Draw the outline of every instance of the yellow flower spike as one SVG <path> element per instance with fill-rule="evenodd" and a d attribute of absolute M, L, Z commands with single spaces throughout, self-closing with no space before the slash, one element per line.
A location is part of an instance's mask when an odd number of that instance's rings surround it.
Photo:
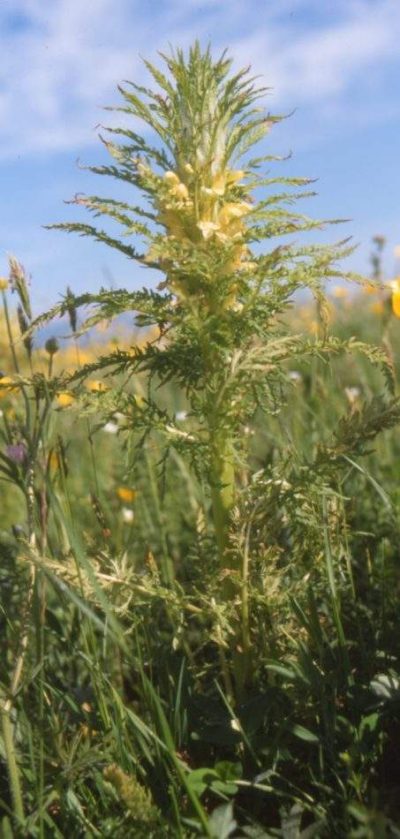
<path fill-rule="evenodd" d="M 56 394 L 56 401 L 59 407 L 64 408 L 69 407 L 75 401 L 75 397 L 69 392 L 66 391 Z"/>
<path fill-rule="evenodd" d="M 391 283 L 392 291 L 392 309 L 393 313 L 396 317 L 400 318 L 400 277 L 398 277 Z"/>
<path fill-rule="evenodd" d="M 3 291 L 7 290 L 9 285 L 9 282 L 7 278 L 5 277 L 0 277 L 0 290 Z"/>
<path fill-rule="evenodd" d="M 132 488 L 123 486 L 118 487 L 116 492 L 119 500 L 126 504 L 130 504 L 133 503 L 137 495 L 137 491 Z"/>
<path fill-rule="evenodd" d="M 86 383 L 86 388 L 91 392 L 97 393 L 100 392 L 104 392 L 108 390 L 109 389 L 105 383 L 101 380 L 88 380 Z"/>

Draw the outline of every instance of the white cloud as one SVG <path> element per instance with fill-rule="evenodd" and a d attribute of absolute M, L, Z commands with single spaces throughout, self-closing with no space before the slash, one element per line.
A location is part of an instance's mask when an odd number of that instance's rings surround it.
<path fill-rule="evenodd" d="M 361 74 L 381 72 L 394 60 L 400 66 L 400 55 L 398 48 L 400 33 L 400 4 L 392 0 L 382 0 L 378 7 L 367 0 L 361 3 L 348 3 L 347 14 L 337 14 L 338 20 L 332 23 L 332 15 L 327 17 L 323 25 L 295 33 L 289 19 L 286 28 L 280 23 L 274 30 L 260 29 L 248 38 L 241 38 L 231 47 L 242 63 L 250 54 L 253 68 L 264 75 L 272 86 L 278 100 L 291 100 L 292 104 L 303 101 L 316 101 L 345 92 L 357 77 L 363 87 L 368 81 L 367 77 L 360 78 Z M 342 6 L 339 1 L 337 11 Z"/>
<path fill-rule="evenodd" d="M 239 65 L 251 62 L 255 72 L 260 72 L 274 89 L 274 106 L 287 105 L 293 107 L 304 102 L 318 105 L 330 103 L 336 117 L 351 85 L 356 81 L 361 99 L 367 96 L 372 74 L 378 87 L 374 94 L 376 100 L 385 96 L 385 73 L 392 62 L 399 64 L 400 6 L 397 0 L 328 0 L 325 4 L 312 0 L 283 0 L 263 6 L 256 0 L 218 0 L 170 0 L 153 8 L 140 0 L 65 0 L 9 0 L 0 8 L 0 46 L 2 57 L 0 84 L 0 117 L 3 128 L 0 139 L 0 157 L 21 153 L 78 150 L 95 142 L 94 126 L 104 118 L 99 106 L 116 101 L 115 85 L 124 78 L 143 80 L 143 70 L 138 54 L 154 57 L 158 48 L 165 49 L 168 42 L 185 46 L 197 35 L 204 41 L 211 40 L 217 48 L 229 46 Z"/>

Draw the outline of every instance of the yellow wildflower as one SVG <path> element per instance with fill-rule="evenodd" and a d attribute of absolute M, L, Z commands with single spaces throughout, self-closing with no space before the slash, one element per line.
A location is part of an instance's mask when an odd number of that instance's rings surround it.
<path fill-rule="evenodd" d="M 56 394 L 56 399 L 58 406 L 62 408 L 69 407 L 74 401 L 75 397 L 69 392 L 66 391 Z"/>
<path fill-rule="evenodd" d="M 220 229 L 220 225 L 210 221 L 200 221 L 196 224 L 202 234 L 204 239 L 207 240 L 217 231 Z"/>
<path fill-rule="evenodd" d="M 225 191 L 225 184 L 226 180 L 225 175 L 226 174 L 220 173 L 214 177 L 212 184 L 212 191 L 217 195 L 222 196 Z"/>
<path fill-rule="evenodd" d="M 226 174 L 226 178 L 228 183 L 235 183 L 240 180 L 242 180 L 245 176 L 245 172 L 242 170 L 228 170 Z"/>
<path fill-rule="evenodd" d="M 167 171 L 166 171 L 164 175 L 164 179 L 167 183 L 169 185 L 173 186 L 179 184 L 179 177 L 173 171 L 169 170 Z"/>
<path fill-rule="evenodd" d="M 87 380 L 86 385 L 87 389 L 92 392 L 104 392 L 108 390 L 108 388 L 106 384 L 101 380 Z"/>
<path fill-rule="evenodd" d="M 224 226 L 230 223 L 233 219 L 237 219 L 247 214 L 252 210 L 252 206 L 247 202 L 232 202 L 224 205 L 221 209 L 219 215 L 219 220 L 221 225 Z"/>
<path fill-rule="evenodd" d="M 365 293 L 370 295 L 375 294 L 378 290 L 378 289 L 375 285 L 371 283 L 368 283 L 363 286 L 363 288 Z"/>
<path fill-rule="evenodd" d="M 171 195 L 181 201 L 187 201 L 189 198 L 189 193 L 187 188 L 185 184 L 180 182 L 170 190 Z"/>
<path fill-rule="evenodd" d="M 132 503 L 135 499 L 137 494 L 136 490 L 129 487 L 123 486 L 117 487 L 117 495 L 120 500 L 126 504 Z"/>
<path fill-rule="evenodd" d="M 348 289 L 342 286 L 337 285 L 333 287 L 332 294 L 336 299 L 343 299 L 347 298 L 349 293 Z"/>
<path fill-rule="evenodd" d="M 383 303 L 382 299 L 371 304 L 370 308 L 371 312 L 377 315 L 379 315 L 383 314 L 384 310 L 384 301 Z"/>
<path fill-rule="evenodd" d="M 53 472 L 57 471 L 59 468 L 59 456 L 57 451 L 53 450 L 50 455 L 48 461 L 48 466 L 50 471 Z"/>
<path fill-rule="evenodd" d="M 393 312 L 396 317 L 400 318 L 400 275 L 391 283 L 392 291 L 392 308 Z"/>
<path fill-rule="evenodd" d="M 0 277 L 0 290 L 3 291 L 7 290 L 9 283 L 7 278 L 5 277 Z"/>
<path fill-rule="evenodd" d="M 10 377 L 4 376 L 0 378 L 0 398 L 4 398 L 11 393 L 16 391 L 18 389 L 15 385 L 14 380 Z"/>

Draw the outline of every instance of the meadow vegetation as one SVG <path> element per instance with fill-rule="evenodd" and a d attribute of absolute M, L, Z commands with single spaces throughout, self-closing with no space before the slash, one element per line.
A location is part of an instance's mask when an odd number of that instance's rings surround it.
<path fill-rule="evenodd" d="M 301 244 L 301 233 L 326 226 L 297 212 L 297 200 L 312 196 L 308 180 L 284 176 L 284 161 L 251 154 L 278 119 L 260 107 L 264 92 L 246 70 L 234 75 L 225 53 L 219 60 L 196 44 L 186 55 L 179 50 L 163 57 L 165 70 L 146 64 L 157 91 L 128 83 L 121 91 L 124 127 L 108 129 L 103 142 L 113 161 L 92 169 L 132 190 L 132 201 L 78 195 L 74 202 L 105 222 L 103 228 L 80 221 L 56 226 L 117 247 L 132 261 L 161 272 L 158 289 L 106 291 L 76 296 L 69 289 L 58 306 L 36 319 L 32 315 L 27 274 L 16 259 L 10 260 L 10 276 L 0 279 L 3 313 L 0 325 L 0 503 L 0 704 L 0 830 L 3 837 L 164 837 L 234 839 L 400 836 L 400 767 L 399 458 L 400 454 L 398 389 L 400 282 L 382 277 L 383 237 L 374 239 L 370 278 L 347 273 L 341 262 L 352 250 L 348 239 L 329 245 Z M 51 337 L 50 326 L 60 316 L 70 337 L 66 343 Z M 46 324 L 45 343 L 36 337 Z M 123 327 L 112 327 L 122 313 Z"/>

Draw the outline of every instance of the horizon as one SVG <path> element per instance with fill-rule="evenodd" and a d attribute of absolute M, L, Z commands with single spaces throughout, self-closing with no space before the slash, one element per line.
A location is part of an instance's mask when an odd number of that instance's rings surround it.
<path fill-rule="evenodd" d="M 372 236 L 381 234 L 388 240 L 383 264 L 388 278 L 399 270 L 393 250 L 400 241 L 398 138 L 400 131 L 400 103 L 398 98 L 400 6 L 395 0 L 340 0 L 323 6 L 314 0 L 283 0 L 272 8 L 262 8 L 253 0 L 245 7 L 237 0 L 156 3 L 151 9 L 127 0 L 93 0 L 83 7 L 77 0 L 57 0 L 50 7 L 36 0 L 17 0 L 0 9 L 0 40 L 5 58 L 0 106 L 5 130 L 0 138 L 0 174 L 5 195 L 0 211 L 2 233 L 0 275 L 7 274 L 7 253 L 15 254 L 32 277 L 32 295 L 35 312 L 57 302 L 68 284 L 75 293 L 98 290 L 100 286 L 136 288 L 154 283 L 154 278 L 127 259 L 92 241 L 42 229 L 45 224 L 81 219 L 77 209 L 62 203 L 80 192 L 118 195 L 117 186 L 76 167 L 77 158 L 89 165 L 107 162 L 108 156 L 97 137 L 96 125 L 103 120 L 102 106 L 119 103 L 117 85 L 127 78 L 142 84 L 149 77 L 138 54 L 159 65 L 158 50 L 168 51 L 168 44 L 185 48 L 197 37 L 203 45 L 211 42 L 214 55 L 227 48 L 236 69 L 251 62 L 253 73 L 262 75 L 261 83 L 274 88 L 264 102 L 272 113 L 293 113 L 291 117 L 274 127 L 259 152 L 294 156 L 284 164 L 285 173 L 317 178 L 317 197 L 303 205 L 306 213 L 317 218 L 350 218 L 346 224 L 313 237 L 328 242 L 351 235 L 359 247 L 344 265 L 348 269 L 368 274 Z"/>

